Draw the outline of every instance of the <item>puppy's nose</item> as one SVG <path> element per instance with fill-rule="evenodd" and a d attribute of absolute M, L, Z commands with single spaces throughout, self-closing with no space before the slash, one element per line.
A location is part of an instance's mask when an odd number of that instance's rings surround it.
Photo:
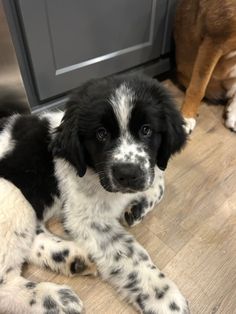
<path fill-rule="evenodd" d="M 135 189 L 141 188 L 141 186 L 143 186 L 144 179 L 145 180 L 143 171 L 140 167 L 139 165 L 128 163 L 121 163 L 113 165 L 112 169 L 112 173 L 113 177 L 117 183 L 118 183 L 123 187 Z"/>

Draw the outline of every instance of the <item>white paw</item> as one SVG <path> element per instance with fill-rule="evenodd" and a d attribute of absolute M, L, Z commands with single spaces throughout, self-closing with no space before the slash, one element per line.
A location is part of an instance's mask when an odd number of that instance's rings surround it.
<path fill-rule="evenodd" d="M 136 300 L 138 307 L 143 313 L 164 314 L 176 313 L 181 314 L 188 314 L 190 313 L 187 302 L 177 287 L 172 281 L 166 278 L 161 272 L 158 277 L 154 276 L 150 279 L 148 292 L 138 294 Z"/>
<path fill-rule="evenodd" d="M 226 127 L 230 129 L 232 131 L 236 132 L 236 106 L 232 104 L 232 105 L 229 106 L 226 112 L 226 118 L 225 123 Z"/>
<path fill-rule="evenodd" d="M 191 133 L 195 127 L 196 125 L 196 119 L 192 118 L 184 118 L 185 122 L 185 125 L 183 126 L 185 130 L 186 134 L 191 134 Z"/>
<path fill-rule="evenodd" d="M 65 313 L 81 314 L 83 311 L 83 305 L 81 301 L 77 295 L 67 286 L 60 286 L 52 283 L 44 282 L 35 285 L 31 289 L 30 283 L 28 283 L 28 287 L 26 284 L 26 288 L 30 290 L 32 289 L 32 296 L 29 301 L 30 313 L 42 313 L 49 314 L 56 313 L 60 314 Z"/>

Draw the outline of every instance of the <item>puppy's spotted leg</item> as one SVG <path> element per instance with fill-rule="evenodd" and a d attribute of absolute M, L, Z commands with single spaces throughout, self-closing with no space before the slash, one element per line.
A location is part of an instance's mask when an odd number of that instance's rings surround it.
<path fill-rule="evenodd" d="M 55 283 L 45 282 L 37 283 L 29 281 L 22 277 L 18 276 L 12 272 L 5 285 L 0 303 L 0 310 L 5 310 L 7 314 L 42 314 L 42 313 L 49 314 L 55 313 L 56 314 L 81 314 L 83 309 L 83 304 L 77 295 L 67 286 L 54 284 Z"/>
<path fill-rule="evenodd" d="M 61 286 L 50 283 L 34 283 L 27 280 L 21 276 L 21 268 L 23 263 L 27 258 L 34 239 L 36 227 L 36 216 L 31 206 L 24 197 L 18 188 L 4 179 L 0 179 L 0 241 L 1 245 L 0 254 L 0 313 L 15 314 L 37 314 L 48 313 L 67 314 L 71 313 L 78 314 L 82 312 L 82 304 L 78 297 L 67 286 Z"/>
<path fill-rule="evenodd" d="M 155 178 L 152 186 L 145 192 L 139 194 L 138 198 L 132 201 L 131 203 L 122 215 L 121 221 L 124 225 L 133 226 L 141 222 L 141 221 L 147 214 L 149 212 L 162 200 L 164 193 L 164 176 L 163 172 L 159 168 L 155 167 Z"/>
<path fill-rule="evenodd" d="M 104 221 L 93 221 L 87 226 L 87 230 L 83 229 L 83 233 L 87 235 L 86 240 L 81 241 L 81 235 L 77 233 L 78 237 L 77 241 L 79 245 L 83 245 L 89 250 L 97 265 L 99 272 L 104 279 L 112 284 L 123 297 L 127 300 L 138 310 L 144 314 L 150 313 L 155 314 L 165 314 L 175 312 L 181 314 L 185 314 L 189 313 L 186 301 L 178 289 L 176 285 L 155 267 L 148 254 L 140 244 L 134 240 L 132 236 L 128 234 L 118 222 L 111 219 Z M 71 230 L 74 235 L 79 231 Z"/>
<path fill-rule="evenodd" d="M 96 269 L 95 264 L 91 263 L 88 258 L 87 254 L 81 249 L 72 241 L 64 240 L 54 235 L 47 230 L 43 224 L 38 224 L 37 226 L 36 233 L 28 259 L 29 262 L 33 263 L 42 267 L 50 268 L 53 271 L 63 274 L 67 276 L 71 276 L 76 274 L 87 275 L 91 274 L 96 275 Z"/>

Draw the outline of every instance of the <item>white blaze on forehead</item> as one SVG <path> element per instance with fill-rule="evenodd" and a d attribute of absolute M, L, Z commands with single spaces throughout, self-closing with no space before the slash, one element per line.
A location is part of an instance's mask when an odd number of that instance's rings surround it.
<path fill-rule="evenodd" d="M 123 84 L 118 87 L 114 92 L 110 100 L 110 102 L 112 106 L 116 116 L 121 129 L 121 131 L 127 130 L 128 125 L 131 113 L 133 107 L 134 93 L 124 82 Z"/>

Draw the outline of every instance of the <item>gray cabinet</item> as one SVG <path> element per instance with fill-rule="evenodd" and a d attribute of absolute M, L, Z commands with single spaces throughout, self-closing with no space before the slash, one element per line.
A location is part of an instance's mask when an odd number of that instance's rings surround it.
<path fill-rule="evenodd" d="M 105 76 L 129 70 L 139 66 L 163 61 L 162 57 L 170 51 L 170 22 L 172 3 L 177 0 L 39 0 L 4 0 L 7 8 L 11 2 L 9 13 L 13 8 L 17 14 L 11 16 L 10 19 L 17 17 L 16 31 L 22 38 L 21 46 L 17 51 L 22 67 L 26 66 L 28 74 L 24 81 L 32 81 L 33 92 L 37 96 L 33 99 L 38 99 L 38 103 L 44 103 L 48 100 L 64 94 L 89 79 Z M 19 36 L 15 36 L 16 42 Z"/>

